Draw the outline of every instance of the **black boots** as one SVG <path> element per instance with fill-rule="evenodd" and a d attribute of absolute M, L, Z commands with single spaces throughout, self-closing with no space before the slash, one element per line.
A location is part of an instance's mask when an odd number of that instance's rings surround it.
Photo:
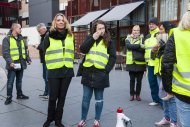
<path fill-rule="evenodd" d="M 7 105 L 11 103 L 12 101 L 12 97 L 10 96 L 9 95 L 6 99 L 6 100 L 4 104 Z"/>
<path fill-rule="evenodd" d="M 60 122 L 62 121 L 55 121 L 55 125 L 58 127 L 66 127 Z"/>
<path fill-rule="evenodd" d="M 23 94 L 19 94 L 21 95 L 17 95 L 17 99 L 29 99 L 29 97 Z"/>
<path fill-rule="evenodd" d="M 55 121 L 55 125 L 58 127 L 66 127 L 60 122 L 62 121 Z M 52 121 L 48 120 L 43 124 L 43 127 L 49 127 Z"/>
<path fill-rule="evenodd" d="M 43 125 L 43 127 L 49 127 L 51 122 L 53 121 L 47 120 Z"/>

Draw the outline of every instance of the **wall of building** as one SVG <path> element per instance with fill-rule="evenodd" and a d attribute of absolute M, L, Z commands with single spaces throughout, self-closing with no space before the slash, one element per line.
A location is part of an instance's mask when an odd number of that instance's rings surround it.
<path fill-rule="evenodd" d="M 59 12 L 59 0 L 31 0 L 29 3 L 29 13 L 30 17 L 29 22 L 29 26 L 36 26 L 38 23 L 43 22 L 46 24 L 50 23 L 51 21 L 52 23 L 52 20 L 55 14 Z"/>
<path fill-rule="evenodd" d="M 21 4 L 19 11 L 19 15 L 20 19 L 19 17 L 20 23 L 21 24 L 23 28 L 28 27 L 29 27 L 29 10 L 28 12 L 29 8 L 29 4 L 30 3 L 26 2 L 26 0 L 21 0 L 20 4 Z"/>

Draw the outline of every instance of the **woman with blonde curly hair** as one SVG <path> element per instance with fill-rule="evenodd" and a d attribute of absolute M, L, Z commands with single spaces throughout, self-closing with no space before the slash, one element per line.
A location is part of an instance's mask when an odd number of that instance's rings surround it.
<path fill-rule="evenodd" d="M 47 119 L 43 126 L 44 127 L 49 127 L 51 122 L 55 120 L 55 125 L 59 127 L 64 127 L 64 126 L 61 122 L 63 113 L 63 109 L 67 92 L 69 86 L 72 78 L 74 75 L 73 67 L 74 55 L 74 40 L 70 25 L 68 21 L 64 15 L 60 13 L 58 13 L 55 17 L 52 22 L 52 25 L 50 29 L 50 32 L 46 34 L 46 36 L 44 40 L 44 44 L 45 60 L 48 71 L 48 77 L 49 93 L 48 114 Z"/>

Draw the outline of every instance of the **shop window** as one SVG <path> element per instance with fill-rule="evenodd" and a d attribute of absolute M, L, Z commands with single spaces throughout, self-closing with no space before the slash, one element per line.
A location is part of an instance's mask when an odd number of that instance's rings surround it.
<path fill-rule="evenodd" d="M 160 0 L 160 21 L 176 20 L 177 20 L 177 15 L 178 1 L 176 0 Z"/>
<path fill-rule="evenodd" d="M 157 17 L 157 14 L 158 2 L 157 0 L 151 0 L 150 3 L 149 9 L 149 13 L 147 14 L 149 14 L 149 18 L 156 17 Z"/>
<path fill-rule="evenodd" d="M 180 6 L 181 4 L 180 9 L 181 7 L 180 14 L 180 18 L 182 18 L 183 14 L 187 11 L 187 7 L 188 3 L 189 0 L 181 0 Z"/>

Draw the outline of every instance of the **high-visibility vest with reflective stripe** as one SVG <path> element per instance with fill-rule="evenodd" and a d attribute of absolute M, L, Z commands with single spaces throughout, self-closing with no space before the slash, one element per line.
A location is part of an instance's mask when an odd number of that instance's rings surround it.
<path fill-rule="evenodd" d="M 157 74 L 161 75 L 161 67 L 162 55 L 161 58 L 155 58 L 154 64 L 155 62 L 154 67 L 154 74 L 156 75 Z"/>
<path fill-rule="evenodd" d="M 189 41 L 190 31 L 188 30 L 179 30 L 179 28 L 175 28 L 173 32 L 174 33 L 175 47 L 176 51 L 176 55 L 177 63 L 174 64 L 173 74 L 172 87 L 172 91 L 178 94 L 183 95 L 190 97 L 190 59 L 189 61 L 190 55 L 190 45 Z"/>
<path fill-rule="evenodd" d="M 147 64 L 145 62 L 137 61 L 133 60 L 132 50 L 131 52 L 131 50 L 127 50 L 126 57 L 126 64 L 134 64 L 132 63 L 139 64 Z M 141 38 L 138 40 L 134 42 L 134 39 L 130 37 L 128 38 L 127 38 L 131 44 L 142 44 L 142 38 Z"/>
<path fill-rule="evenodd" d="M 56 69 L 61 68 L 64 66 L 66 66 L 68 68 L 73 68 L 74 56 L 74 43 L 73 36 L 67 34 L 67 36 L 65 40 L 64 41 L 64 47 L 62 41 L 63 40 L 57 40 L 50 37 L 49 36 L 50 45 L 47 49 L 45 55 L 45 59 L 46 65 L 48 70 L 52 69 Z"/>
<path fill-rule="evenodd" d="M 107 65 L 109 57 L 109 54 L 107 52 L 107 48 L 104 43 L 102 39 L 97 46 L 96 43 L 96 41 L 93 45 L 88 53 L 87 55 L 86 53 L 85 62 L 83 64 L 84 67 L 90 67 L 94 65 L 96 67 L 94 68 L 101 69 L 105 69 L 106 64 Z"/>
<path fill-rule="evenodd" d="M 155 62 L 155 61 L 151 59 L 151 51 L 153 47 L 157 44 L 157 40 L 155 36 L 155 34 L 159 32 L 159 30 L 157 27 L 155 30 L 151 31 L 150 32 L 151 37 L 145 40 L 144 44 L 145 46 L 145 60 L 148 64 L 150 66 L 154 66 Z"/>
<path fill-rule="evenodd" d="M 15 61 L 15 60 L 19 60 L 20 57 L 19 52 L 19 48 L 18 48 L 16 40 L 12 37 L 10 37 L 10 51 L 11 59 Z M 23 59 L 26 59 L 26 54 L 25 45 L 23 40 L 21 40 L 22 55 Z"/>

